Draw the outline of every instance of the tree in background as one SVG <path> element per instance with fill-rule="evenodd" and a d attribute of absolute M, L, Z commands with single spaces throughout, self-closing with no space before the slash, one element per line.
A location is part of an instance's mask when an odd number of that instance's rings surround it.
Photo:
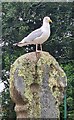
<path fill-rule="evenodd" d="M 74 50 L 73 45 L 74 47 L 73 32 L 73 3 L 50 3 L 52 2 L 44 3 L 40 2 L 30 3 L 17 2 L 12 2 L 10 3 L 2 3 L 2 37 L 4 45 L 2 48 L 2 53 L 3 51 L 2 58 L 2 82 L 4 83 L 5 87 L 5 88 L 2 93 L 2 106 L 3 110 L 2 115 L 3 115 L 3 119 L 7 120 L 11 118 L 14 118 L 15 120 L 15 114 L 13 108 L 14 108 L 14 104 L 11 100 L 9 93 L 9 81 L 10 67 L 11 65 L 19 56 L 28 52 L 35 51 L 35 47 L 34 45 L 30 45 L 25 47 L 20 48 L 18 47 L 14 47 L 13 44 L 20 41 L 32 31 L 38 28 L 42 25 L 42 21 L 45 16 L 50 16 L 53 21 L 53 22 L 51 25 L 51 36 L 43 45 L 43 50 L 48 52 L 56 58 L 59 62 L 65 71 L 67 75 L 68 79 L 67 99 L 68 113 L 68 118 L 72 118 L 73 116 L 73 112 L 74 108 L 72 107 L 73 97 L 72 88 L 73 90 L 73 68 L 74 60 L 73 53 L 74 55 Z M 62 106 L 61 111 L 62 117 L 60 118 L 63 118 L 63 108 Z"/>

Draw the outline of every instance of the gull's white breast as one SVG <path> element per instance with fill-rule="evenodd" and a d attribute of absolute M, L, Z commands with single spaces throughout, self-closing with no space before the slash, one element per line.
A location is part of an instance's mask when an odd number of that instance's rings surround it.
<path fill-rule="evenodd" d="M 47 26 L 41 28 L 42 32 L 43 32 L 41 36 L 36 38 L 34 41 L 36 44 L 42 44 L 43 43 L 49 38 L 50 34 L 50 26 L 45 27 Z"/>

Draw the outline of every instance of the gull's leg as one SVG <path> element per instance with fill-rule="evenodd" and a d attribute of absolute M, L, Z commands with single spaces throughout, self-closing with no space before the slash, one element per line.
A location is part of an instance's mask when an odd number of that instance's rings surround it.
<path fill-rule="evenodd" d="M 42 44 L 40 44 L 40 48 L 42 52 Z"/>
<path fill-rule="evenodd" d="M 36 43 L 36 51 L 37 53 L 38 46 Z"/>
<path fill-rule="evenodd" d="M 37 62 L 39 60 L 40 56 L 40 51 L 38 51 L 38 44 L 36 44 L 36 52 Z"/>
<path fill-rule="evenodd" d="M 36 52 L 40 52 L 38 49 L 38 44 L 36 44 Z"/>
<path fill-rule="evenodd" d="M 37 52 L 38 52 L 37 47 L 38 49 L 38 44 L 36 44 L 36 56 L 36 58 L 38 53 Z"/>

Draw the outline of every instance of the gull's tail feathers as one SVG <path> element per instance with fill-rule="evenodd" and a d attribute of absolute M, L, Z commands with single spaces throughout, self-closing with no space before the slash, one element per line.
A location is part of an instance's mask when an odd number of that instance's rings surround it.
<path fill-rule="evenodd" d="M 12 45 L 22 47 L 28 45 L 33 44 L 35 43 L 27 42 L 23 42 L 25 43 L 18 42 L 20 43 L 15 43 Z"/>

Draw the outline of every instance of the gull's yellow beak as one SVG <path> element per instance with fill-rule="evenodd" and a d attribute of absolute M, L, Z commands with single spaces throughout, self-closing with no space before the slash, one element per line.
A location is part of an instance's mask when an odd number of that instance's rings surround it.
<path fill-rule="evenodd" d="M 49 21 L 50 22 L 52 23 L 52 20 L 50 18 Z"/>

